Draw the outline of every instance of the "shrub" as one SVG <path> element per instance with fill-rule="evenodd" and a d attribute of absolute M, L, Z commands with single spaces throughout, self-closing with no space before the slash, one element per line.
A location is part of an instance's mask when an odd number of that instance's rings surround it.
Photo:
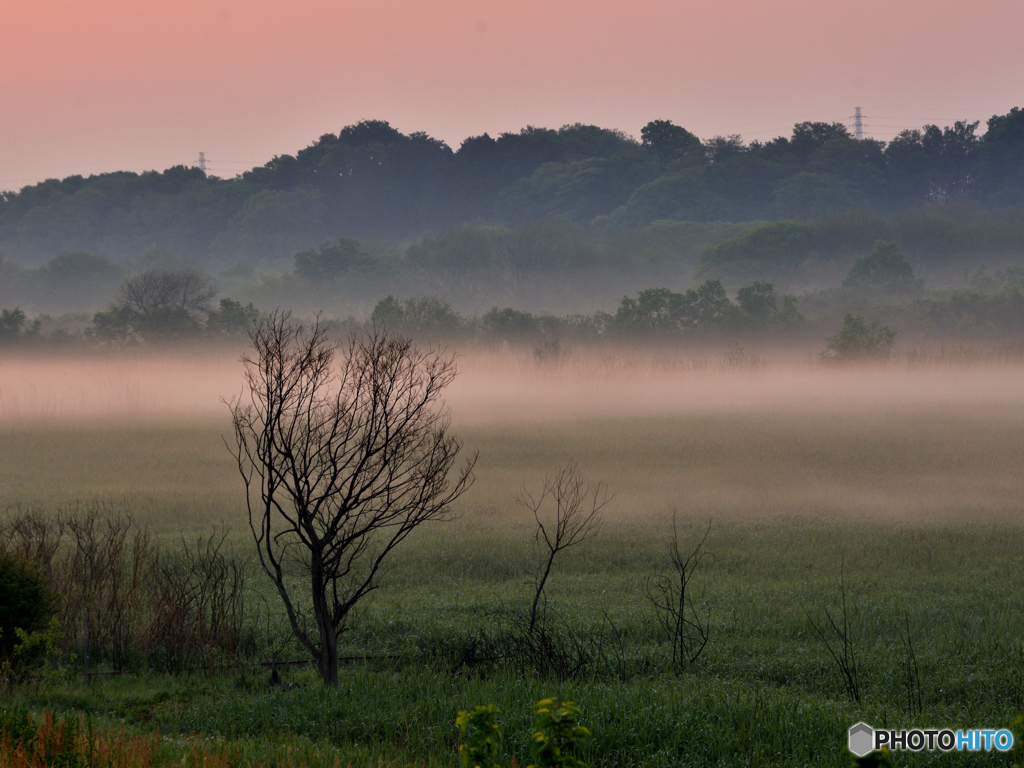
<path fill-rule="evenodd" d="M 531 755 L 536 762 L 528 768 L 586 768 L 585 764 L 575 756 L 577 742 L 590 735 L 590 731 L 576 723 L 580 711 L 572 701 L 561 703 L 557 697 L 542 700 L 536 705 L 534 730 L 531 736 Z"/>
<path fill-rule="evenodd" d="M 534 726 L 530 737 L 532 762 L 527 768 L 586 768 L 586 764 L 576 756 L 577 743 L 590 735 L 590 731 L 576 722 L 581 710 L 571 701 L 561 702 L 558 697 L 542 699 L 535 705 Z M 460 731 L 459 754 L 464 768 L 502 768 L 498 758 L 502 734 L 500 728 L 494 721 L 499 710 L 492 705 L 475 707 L 471 712 L 465 711 L 459 712 L 456 722 Z"/>
<path fill-rule="evenodd" d="M 47 580 L 33 569 L 29 564 L 6 552 L 0 552 L 0 660 L 10 662 L 20 647 L 26 645 L 26 640 L 31 634 L 45 631 L 57 608 L 57 599 Z"/>
<path fill-rule="evenodd" d="M 887 326 L 880 326 L 876 321 L 868 325 L 863 317 L 846 314 L 843 327 L 833 336 L 827 339 L 826 350 L 819 355 L 824 362 L 838 362 L 869 359 L 889 359 L 896 334 Z"/>
<path fill-rule="evenodd" d="M 50 514 L 20 510 L 10 516 L 0 515 L 0 539 L 6 547 L 5 557 L 27 569 L 57 597 L 52 605 L 56 614 L 36 630 L 18 628 L 0 635 L 14 644 L 14 659 L 0 647 L 0 664 L 13 660 L 14 671 L 30 659 L 34 661 L 59 643 L 67 659 L 87 646 L 89 666 L 108 664 L 121 671 L 147 665 L 161 669 L 174 669 L 196 664 L 207 666 L 225 659 L 248 659 L 255 652 L 257 631 L 265 607 L 251 589 L 253 558 L 229 548 L 227 529 L 158 547 L 146 529 L 112 505 L 96 502 L 87 505 L 75 504 Z M 0 605 L 6 610 L 15 607 L 0 590 Z M 17 580 L 1 579 L 8 587 Z"/>
<path fill-rule="evenodd" d="M 471 711 L 459 711 L 456 721 L 460 734 L 459 755 L 464 768 L 501 768 L 497 758 L 502 734 L 500 728 L 493 720 L 499 709 L 492 705 L 478 705 Z"/>

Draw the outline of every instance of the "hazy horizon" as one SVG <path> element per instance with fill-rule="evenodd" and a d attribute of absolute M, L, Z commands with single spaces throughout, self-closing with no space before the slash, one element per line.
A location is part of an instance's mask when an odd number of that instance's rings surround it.
<path fill-rule="evenodd" d="M 904 128 L 985 119 L 1015 106 L 1024 85 L 1024 72 L 1012 62 L 1024 6 L 1006 0 L 971 5 L 932 2 L 824 4 L 795 0 L 769 6 L 736 0 L 723 4 L 675 4 L 654 0 L 629 6 L 523 3 L 504 5 L 464 0 L 426 7 L 399 0 L 375 4 L 336 6 L 309 0 L 289 4 L 194 1 L 156 7 L 112 1 L 90 5 L 54 0 L 9 8 L 0 34 L 1 92 L 9 118 L 0 125 L 0 189 L 13 190 L 48 178 L 193 164 L 203 150 L 212 174 L 227 177 L 306 146 L 320 135 L 364 119 L 386 119 L 402 132 L 424 131 L 456 148 L 465 137 L 583 121 L 638 136 L 641 126 L 651 119 L 669 119 L 704 137 L 739 133 L 746 141 L 788 135 L 794 123 L 806 120 L 851 123 L 854 107 L 863 108 L 867 135 L 887 140 Z"/>

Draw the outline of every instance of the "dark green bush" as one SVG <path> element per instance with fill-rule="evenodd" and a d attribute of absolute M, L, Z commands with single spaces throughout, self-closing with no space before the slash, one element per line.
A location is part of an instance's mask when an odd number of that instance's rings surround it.
<path fill-rule="evenodd" d="M 863 317 L 846 314 L 843 327 L 833 336 L 828 338 L 826 349 L 821 355 L 822 361 L 837 362 L 871 359 L 889 359 L 896 334 L 887 326 L 881 326 L 876 322 L 868 324 Z"/>
<path fill-rule="evenodd" d="M 23 644 L 23 639 L 19 637 L 18 629 L 28 634 L 45 630 L 57 609 L 57 598 L 47 581 L 27 563 L 6 552 L 0 552 L 0 661 L 10 660 L 14 655 L 16 646 Z"/>

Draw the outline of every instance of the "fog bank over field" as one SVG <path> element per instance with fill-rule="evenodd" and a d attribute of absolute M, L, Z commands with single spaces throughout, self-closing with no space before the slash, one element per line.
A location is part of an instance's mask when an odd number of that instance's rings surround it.
<path fill-rule="evenodd" d="M 455 426 L 626 418 L 707 413 L 892 412 L 936 409 L 948 415 L 991 409 L 1008 415 L 1024 412 L 1024 362 L 1001 362 L 916 365 L 899 358 L 884 364 L 822 365 L 810 351 L 781 352 L 766 358 L 733 346 L 717 353 L 674 350 L 585 349 L 539 360 L 535 350 L 474 350 L 458 356 L 459 374 L 446 396 Z M 225 402 L 243 392 L 243 370 L 236 350 L 199 351 L 69 356 L 49 355 L 3 357 L 0 387 L 0 424 L 17 427 L 60 426 L 97 422 L 138 423 L 227 421 Z"/>
<path fill-rule="evenodd" d="M 456 422 L 507 423 L 556 420 L 607 419 L 694 413 L 737 412 L 861 411 L 899 409 L 943 408 L 953 412 L 960 408 L 1024 406 L 1024 365 L 1000 365 L 912 367 L 895 362 L 886 365 L 822 366 L 806 359 L 773 364 L 731 365 L 726 358 L 647 357 L 625 354 L 619 357 L 595 354 L 573 357 L 558 369 L 548 369 L 517 358 L 483 355 L 462 360 L 463 375 L 454 383 L 448 399 Z"/>
<path fill-rule="evenodd" d="M 23 427 L 40 426 L 58 427 L 85 423 L 122 423 L 226 417 L 226 409 L 219 398 L 240 394 L 242 386 L 242 370 L 236 355 L 222 352 L 162 353 L 66 356 L 58 355 L 9 356 L 0 361 L 3 373 L 0 383 L 0 424 Z"/>
<path fill-rule="evenodd" d="M 476 483 L 458 505 L 472 525 L 518 525 L 522 520 L 513 495 L 571 459 L 616 494 L 608 520 L 664 522 L 673 511 L 701 520 L 737 517 L 870 518 L 971 521 L 994 519 L 1024 522 L 1024 363 L 910 365 L 904 356 L 876 366 L 820 365 L 811 351 L 778 352 L 766 359 L 733 348 L 692 354 L 666 350 L 586 349 L 540 363 L 532 350 L 468 351 L 457 360 L 461 372 L 446 396 L 456 434 L 467 452 L 479 452 Z M 225 399 L 242 394 L 242 369 L 237 350 L 224 352 L 1 358 L 0 397 L 0 508 L 26 506 L 50 510 L 92 499 L 125 506 L 160 531 L 204 530 L 212 523 L 245 528 L 244 492 L 231 451 L 232 433 Z"/>

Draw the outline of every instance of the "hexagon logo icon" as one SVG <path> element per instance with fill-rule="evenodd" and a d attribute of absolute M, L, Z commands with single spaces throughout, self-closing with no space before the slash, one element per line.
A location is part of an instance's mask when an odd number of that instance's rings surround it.
<path fill-rule="evenodd" d="M 862 721 L 850 727 L 848 734 L 848 746 L 851 753 L 858 757 L 863 757 L 873 750 L 873 728 Z"/>

